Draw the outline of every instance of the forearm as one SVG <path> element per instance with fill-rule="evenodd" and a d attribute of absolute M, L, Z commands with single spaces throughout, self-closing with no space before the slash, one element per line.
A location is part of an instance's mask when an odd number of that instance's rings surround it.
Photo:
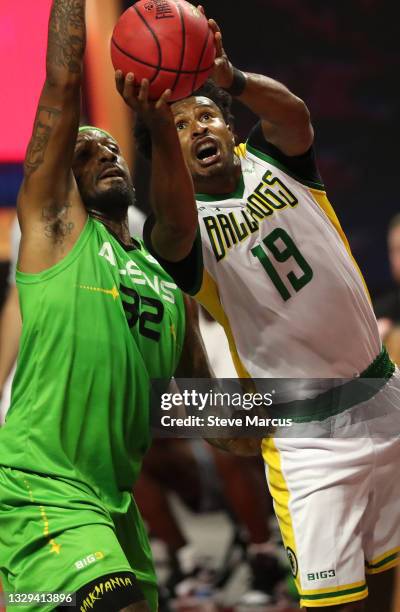
<path fill-rule="evenodd" d="M 299 121 L 297 120 L 309 121 L 309 112 L 304 102 L 296 96 L 283 84 L 273 79 L 263 75 L 251 73 L 245 73 L 246 79 L 246 84 L 243 93 L 237 98 L 262 119 L 267 121 L 273 125 L 283 125 L 291 121 Z"/>
<path fill-rule="evenodd" d="M 39 223 L 41 227 L 60 218 L 62 223 L 66 223 L 67 215 L 69 225 L 74 224 L 75 200 L 68 196 L 73 182 L 71 166 L 79 124 L 80 110 L 80 89 L 82 74 L 82 65 L 85 46 L 85 0 L 53 0 L 49 21 L 46 66 L 46 78 L 39 101 L 31 138 L 24 161 L 24 180 L 18 197 L 18 213 L 22 231 L 25 236 L 34 223 Z"/>
<path fill-rule="evenodd" d="M 303 101 L 295 95 L 283 84 L 271 78 L 262 75 L 250 73 L 245 73 L 246 83 L 243 91 L 237 98 L 255 114 L 260 117 L 265 137 L 272 143 L 288 155 L 299 155 L 308 150 L 313 141 L 313 131 L 311 123 L 309 110 Z"/>
<path fill-rule="evenodd" d="M 160 256 L 171 261 L 178 261 L 182 259 L 190 252 L 197 230 L 197 212 L 192 179 L 183 157 L 175 126 L 167 124 L 160 129 L 155 129 L 152 134 L 151 201 L 156 220 L 152 236 L 153 245 Z"/>
<path fill-rule="evenodd" d="M 86 0 L 54 0 L 50 15 L 48 33 L 48 42 L 46 60 L 46 82 L 51 85 L 63 85 L 80 83 L 86 42 L 85 11 Z"/>
<path fill-rule="evenodd" d="M 10 287 L 10 289 L 0 317 L 0 396 L 5 382 L 11 371 L 16 359 L 18 351 L 22 325 L 18 300 L 18 295 L 16 286 Z"/>
<path fill-rule="evenodd" d="M 33 174 L 38 175 L 38 171 L 43 172 L 38 181 L 42 179 L 44 183 L 43 192 L 46 193 L 46 184 L 50 184 L 53 197 L 54 188 L 48 177 L 53 175 L 57 167 L 63 169 L 65 174 L 70 172 L 70 159 L 75 143 L 72 132 L 77 130 L 79 122 L 80 88 L 84 52 L 86 43 L 85 10 L 86 0 L 54 0 L 52 6 L 49 19 L 46 61 L 46 78 L 40 97 L 32 135 L 26 155 L 24 165 L 25 187 Z M 59 157 L 68 161 L 60 164 Z"/>

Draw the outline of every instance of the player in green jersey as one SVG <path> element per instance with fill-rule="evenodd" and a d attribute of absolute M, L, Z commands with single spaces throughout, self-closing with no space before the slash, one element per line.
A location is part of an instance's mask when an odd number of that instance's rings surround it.
<path fill-rule="evenodd" d="M 0 431 L 0 573 L 4 591 L 10 593 L 9 610 L 16 604 L 31 602 L 25 609 L 47 611 L 61 606 L 64 598 L 53 593 L 75 593 L 77 610 L 144 612 L 157 610 L 156 582 L 147 535 L 131 493 L 149 442 L 149 391 L 151 378 L 169 378 L 176 372 L 181 376 L 209 376 L 195 322 L 195 314 L 185 307 L 181 291 L 140 242 L 129 237 L 126 211 L 135 196 L 128 168 L 113 137 L 97 128 L 83 128 L 78 133 L 83 56 L 85 45 L 85 0 L 53 0 L 49 24 L 46 77 L 25 162 L 25 178 L 19 195 L 18 212 L 22 233 L 17 278 L 23 322 L 23 331 L 10 408 L 5 425 Z"/>

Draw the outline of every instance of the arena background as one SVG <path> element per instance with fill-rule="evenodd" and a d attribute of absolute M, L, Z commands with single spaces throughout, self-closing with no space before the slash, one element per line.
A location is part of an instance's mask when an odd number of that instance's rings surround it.
<path fill-rule="evenodd" d="M 396 132 L 399 113 L 398 78 L 400 59 L 395 33 L 396 23 L 387 3 L 374 0 L 249 0 L 245 3 L 204 0 L 205 11 L 217 20 L 223 30 L 225 46 L 234 64 L 243 69 L 264 73 L 281 80 L 306 101 L 311 111 L 316 131 L 316 142 L 319 165 L 330 198 L 348 236 L 353 250 L 373 295 L 377 295 L 391 284 L 386 256 L 385 233 L 389 218 L 400 209 L 400 196 L 396 187 L 398 159 Z M 0 57 L 2 80 L 0 95 L 0 223 L 1 296 L 3 294 L 8 255 L 8 228 L 22 174 L 22 160 L 31 129 L 38 95 L 44 74 L 44 58 L 49 0 L 27 1 L 2 0 L 0 7 Z M 130 120 L 125 109 L 115 97 L 108 48 L 109 34 L 119 13 L 132 3 L 119 0 L 88 0 L 88 25 L 89 29 L 84 104 L 87 120 L 109 129 L 123 143 L 126 156 L 131 151 Z M 238 107 L 236 128 L 243 139 L 253 120 L 251 114 Z"/>
<path fill-rule="evenodd" d="M 396 136 L 399 112 L 398 78 L 400 59 L 396 37 L 397 22 L 388 3 L 376 0 L 251 0 L 244 2 L 203 0 L 206 13 L 216 19 L 223 31 L 225 47 L 232 62 L 241 69 L 267 74 L 280 80 L 306 101 L 311 112 L 316 133 L 316 145 L 319 167 L 331 201 L 340 219 L 373 296 L 377 296 L 391 286 L 386 247 L 386 229 L 390 218 L 400 210 L 400 196 L 397 188 L 398 140 Z M 0 64 L 2 79 L 0 100 L 0 304 L 4 297 L 9 255 L 9 228 L 15 213 L 16 198 L 22 175 L 22 161 L 32 127 L 38 97 L 43 80 L 47 24 L 51 0 L 19 0 L 0 0 Z M 108 50 L 111 30 L 119 14 L 132 3 L 119 0 L 87 0 L 88 16 L 88 43 L 85 70 L 83 113 L 85 120 L 110 131 L 120 143 L 132 167 L 134 154 L 131 133 L 132 118 L 114 90 L 113 73 Z M 236 132 L 243 140 L 254 119 L 244 108 L 236 106 Z M 197 525 L 201 540 L 205 532 L 201 523 Z M 213 530 L 221 531 L 218 520 Z"/>

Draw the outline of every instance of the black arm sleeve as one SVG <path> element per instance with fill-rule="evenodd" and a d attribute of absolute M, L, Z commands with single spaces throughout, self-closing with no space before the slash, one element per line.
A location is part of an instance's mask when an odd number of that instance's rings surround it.
<path fill-rule="evenodd" d="M 309 150 L 303 154 L 298 156 L 288 156 L 283 153 L 276 147 L 266 140 L 262 130 L 261 122 L 258 122 L 251 131 L 247 140 L 247 144 L 264 154 L 270 157 L 283 167 L 288 173 L 301 182 L 315 184 L 315 187 L 323 188 L 323 184 L 316 162 L 314 147 L 312 145 Z"/>
<path fill-rule="evenodd" d="M 151 236 L 155 223 L 155 218 L 152 213 L 146 220 L 143 231 L 143 237 L 146 247 L 149 251 L 157 260 L 164 269 L 173 279 L 181 290 L 190 295 L 195 295 L 199 290 L 201 286 L 203 277 L 203 264 L 201 238 L 199 228 L 192 248 L 192 249 L 185 259 L 178 262 L 172 262 L 164 259 L 158 255 L 153 246 L 151 240 Z"/>

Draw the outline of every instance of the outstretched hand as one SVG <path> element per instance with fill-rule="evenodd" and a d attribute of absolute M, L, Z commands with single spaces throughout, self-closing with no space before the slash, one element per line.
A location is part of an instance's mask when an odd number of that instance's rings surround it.
<path fill-rule="evenodd" d="M 135 83 L 135 77 L 133 73 L 128 73 L 125 77 L 121 71 L 117 70 L 115 74 L 116 87 L 118 91 L 123 98 L 127 105 L 131 107 L 135 112 L 139 114 L 149 129 L 161 126 L 171 122 L 172 118 L 172 114 L 168 102 L 171 95 L 171 90 L 167 89 L 156 102 L 149 100 L 149 79 L 142 79 L 141 84 Z"/>
<path fill-rule="evenodd" d="M 214 35 L 214 39 L 216 48 L 216 54 L 213 72 L 211 73 L 211 77 L 219 87 L 228 88 L 232 85 L 233 77 L 233 67 L 224 49 L 222 39 L 222 34 L 218 25 L 214 19 L 208 19 L 209 25 Z M 204 9 L 200 4 L 197 8 L 205 15 Z"/>

